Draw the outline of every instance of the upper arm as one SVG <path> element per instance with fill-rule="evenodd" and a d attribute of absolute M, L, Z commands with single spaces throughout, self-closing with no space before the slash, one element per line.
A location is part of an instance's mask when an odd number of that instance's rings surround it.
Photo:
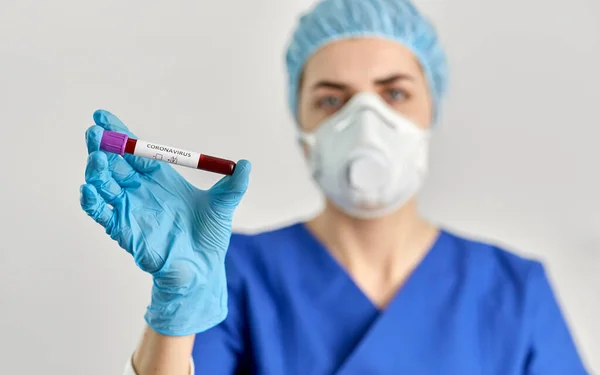
<path fill-rule="evenodd" d="M 525 373 L 529 375 L 561 375 L 568 374 L 573 375 L 588 374 L 580 357 L 574 341 L 543 266 L 536 262 L 532 268 L 528 281 L 528 308 L 527 313 L 528 325 L 530 329 L 531 341 Z"/>
<path fill-rule="evenodd" d="M 202 375 L 207 374 L 214 375 L 234 375 L 242 365 L 245 351 L 244 326 L 245 310 L 244 312 L 245 285 L 233 252 L 242 250 L 230 247 L 225 261 L 228 290 L 228 315 L 222 323 L 206 331 L 196 335 L 192 354 L 195 365 L 195 375 Z"/>

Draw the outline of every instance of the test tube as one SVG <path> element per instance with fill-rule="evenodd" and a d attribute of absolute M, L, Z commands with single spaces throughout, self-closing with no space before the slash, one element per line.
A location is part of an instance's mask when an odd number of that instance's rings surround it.
<path fill-rule="evenodd" d="M 152 159 L 168 163 L 225 175 L 232 175 L 235 169 L 236 163 L 232 161 L 181 149 L 132 138 L 123 133 L 104 130 L 99 148 L 104 151 L 120 155 L 129 154 L 144 158 Z"/>

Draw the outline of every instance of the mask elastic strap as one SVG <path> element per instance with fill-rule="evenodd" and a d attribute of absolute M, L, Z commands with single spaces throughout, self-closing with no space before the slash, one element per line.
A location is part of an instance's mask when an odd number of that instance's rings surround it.
<path fill-rule="evenodd" d="M 311 150 L 313 149 L 316 143 L 316 138 L 315 134 L 310 133 L 306 133 L 302 131 L 298 130 L 296 133 L 296 136 L 297 142 L 302 146 L 304 142 Z"/>

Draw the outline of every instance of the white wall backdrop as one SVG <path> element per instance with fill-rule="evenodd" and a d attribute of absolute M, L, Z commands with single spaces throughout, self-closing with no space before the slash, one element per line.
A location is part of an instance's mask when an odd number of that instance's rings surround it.
<path fill-rule="evenodd" d="M 0 169 L 0 374 L 118 374 L 133 350 L 143 326 L 143 314 L 149 298 L 150 281 L 79 207 L 79 190 L 86 162 L 84 131 L 92 122 L 92 112 L 98 108 L 110 109 L 143 138 L 232 159 L 247 158 L 253 162 L 252 184 L 235 219 L 238 229 L 259 230 L 307 217 L 319 207 L 319 198 L 295 144 L 286 106 L 283 50 L 297 13 L 312 3 L 306 0 L 202 1 L 56 1 L 8 0 L 0 2 L 0 124 L 3 160 Z M 437 23 L 452 65 L 452 86 L 441 129 L 434 143 L 432 174 L 421 199 L 424 214 L 451 229 L 503 244 L 518 252 L 545 260 L 577 340 L 590 367 L 600 372 L 600 173 L 599 167 L 600 5 L 597 0 L 508 0 L 497 2 L 476 0 L 424 1 L 417 2 Z M 185 169 L 184 174 L 200 187 L 209 187 L 218 177 Z"/>

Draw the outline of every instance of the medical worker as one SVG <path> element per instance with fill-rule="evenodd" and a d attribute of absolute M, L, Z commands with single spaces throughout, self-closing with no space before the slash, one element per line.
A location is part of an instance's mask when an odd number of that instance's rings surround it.
<path fill-rule="evenodd" d="M 100 110 L 93 115 L 96 124 L 86 132 L 89 155 L 81 197 L 81 206 L 133 259 L 137 267 L 153 276 L 151 300 L 145 315 L 147 330 L 127 365 L 126 374 L 211 375 L 253 374 L 278 375 L 476 375 L 574 375 L 587 374 L 543 266 L 493 245 L 464 238 L 424 220 L 417 212 L 415 198 L 427 175 L 429 142 L 438 125 L 448 77 L 445 55 L 432 25 L 406 0 L 323 0 L 301 18 L 288 48 L 286 61 L 289 78 L 289 105 L 300 132 L 299 138 L 314 177 L 327 200 L 323 211 L 313 219 L 255 235 L 231 234 L 232 217 L 247 188 L 251 164 L 240 160 L 233 175 L 225 177 L 207 191 L 196 189 L 167 164 L 126 155 L 124 159 L 98 150 L 103 130 L 130 132 L 113 114 Z"/>

